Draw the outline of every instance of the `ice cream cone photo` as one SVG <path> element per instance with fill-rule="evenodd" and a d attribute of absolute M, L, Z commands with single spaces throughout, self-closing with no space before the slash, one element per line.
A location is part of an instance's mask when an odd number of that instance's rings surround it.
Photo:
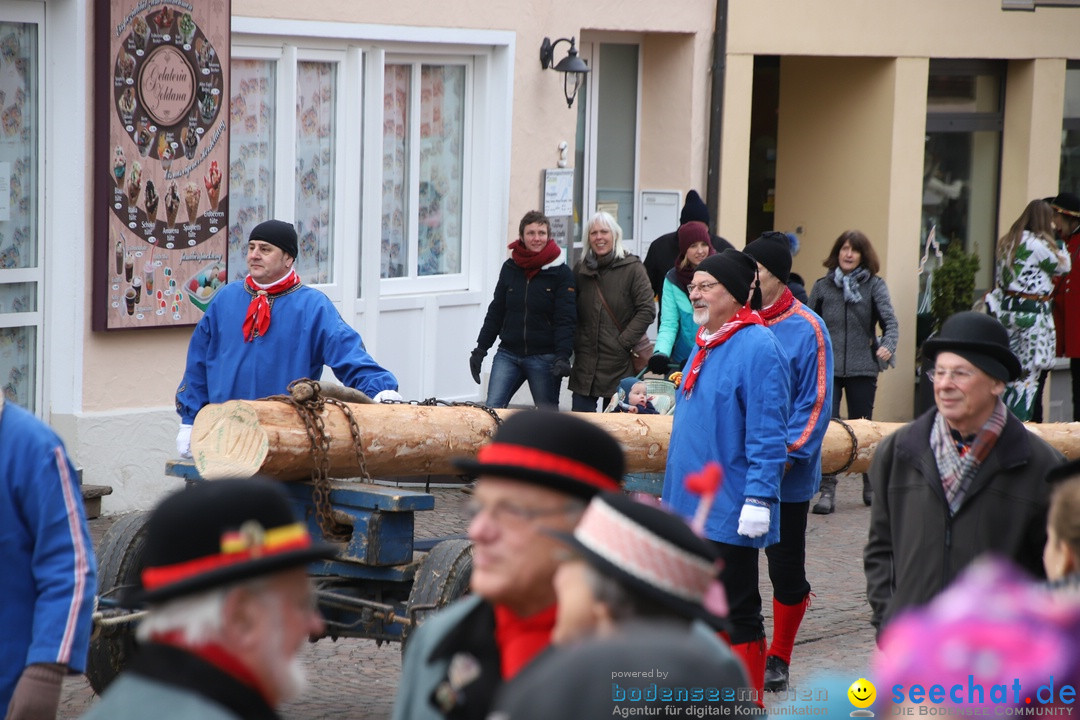
<path fill-rule="evenodd" d="M 185 186 L 184 196 L 184 200 L 188 215 L 189 224 L 194 224 L 199 214 L 198 210 L 201 198 L 201 190 L 195 182 L 190 182 Z"/>
<path fill-rule="evenodd" d="M 127 164 L 123 149 L 118 145 L 114 150 L 112 170 L 116 187 L 122 189 L 124 185 Z"/>
<path fill-rule="evenodd" d="M 137 202 L 141 191 L 141 166 L 137 161 L 132 163 L 128 178 L 127 189 L 129 204 L 134 206 Z"/>
<path fill-rule="evenodd" d="M 156 222 L 157 213 L 159 204 L 159 200 L 153 180 L 147 180 L 145 194 L 145 206 L 147 217 L 150 222 Z"/>
<path fill-rule="evenodd" d="M 167 224 L 171 227 L 175 227 L 176 216 L 180 205 L 180 199 L 175 181 L 170 186 L 164 200 Z"/>
<path fill-rule="evenodd" d="M 220 200 L 220 188 L 222 177 L 217 161 L 212 161 L 208 172 L 204 179 L 207 195 L 211 210 L 216 211 Z"/>

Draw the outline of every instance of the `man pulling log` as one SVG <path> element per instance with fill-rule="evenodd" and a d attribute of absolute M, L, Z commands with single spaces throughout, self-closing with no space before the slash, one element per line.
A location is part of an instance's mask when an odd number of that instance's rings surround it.
<path fill-rule="evenodd" d="M 286 392 L 289 382 L 303 377 L 318 378 L 327 364 L 344 385 L 362 391 L 377 402 L 401 399 L 396 378 L 369 355 L 359 334 L 343 320 L 325 294 L 303 285 L 293 266 L 298 253 L 297 234 L 292 224 L 271 219 L 256 226 L 250 233 L 247 257 L 248 274 L 243 283 L 230 283 L 220 290 L 196 327 L 189 346 L 186 369 L 176 395 L 176 406 L 182 422 L 177 438 L 177 452 L 183 457 L 191 457 L 191 436 L 193 420 L 204 405 L 236 399 L 253 399 Z"/>

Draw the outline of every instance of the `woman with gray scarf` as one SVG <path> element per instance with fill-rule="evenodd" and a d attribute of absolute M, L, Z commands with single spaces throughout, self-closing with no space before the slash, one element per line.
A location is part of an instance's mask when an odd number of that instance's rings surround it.
<path fill-rule="evenodd" d="M 829 272 L 815 283 L 810 294 L 810 306 L 825 322 L 832 340 L 834 359 L 833 417 L 839 417 L 841 393 L 847 398 L 847 419 L 871 419 L 879 372 L 895 364 L 894 356 L 899 338 L 898 325 L 885 282 L 877 275 L 880 268 L 879 260 L 867 236 L 859 230 L 849 230 L 839 236 L 823 265 Z M 822 476 L 821 496 L 813 508 L 814 514 L 831 514 L 835 508 L 836 476 Z M 863 501 L 868 506 L 872 500 L 867 476 L 863 474 Z M 884 334 L 876 335 L 879 324 Z"/>

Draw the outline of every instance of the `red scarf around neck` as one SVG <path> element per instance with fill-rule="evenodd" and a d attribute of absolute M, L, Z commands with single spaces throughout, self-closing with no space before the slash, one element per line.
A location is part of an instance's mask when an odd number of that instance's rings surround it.
<path fill-rule="evenodd" d="M 511 256 L 514 262 L 525 271 L 526 279 L 532 279 L 546 265 L 559 257 L 561 251 L 554 239 L 549 239 L 547 244 L 540 250 L 535 252 L 528 249 L 522 240 L 518 239 L 508 245 L 511 250 Z"/>
<path fill-rule="evenodd" d="M 743 306 L 730 320 L 723 324 L 721 328 L 706 342 L 705 337 L 708 333 L 704 327 L 700 328 L 696 337 L 696 343 L 699 348 L 695 355 L 689 372 L 683 379 L 684 395 L 689 396 L 701 370 L 704 361 L 710 350 L 724 343 L 739 330 L 751 325 L 763 325 L 764 322 L 758 312 L 750 309 L 749 306 Z"/>
<path fill-rule="evenodd" d="M 243 324 L 243 334 L 245 342 L 252 342 L 256 336 L 265 336 L 271 321 L 270 303 L 267 297 L 276 295 L 293 288 L 301 282 L 294 268 L 281 280 L 265 289 L 259 288 L 249 274 L 245 280 L 246 287 L 254 296 L 249 305 Z"/>
<path fill-rule="evenodd" d="M 770 306 L 759 311 L 760 315 L 767 326 L 775 318 L 781 315 L 790 309 L 795 300 L 794 296 L 789 288 L 785 286 L 783 291 L 778 299 Z"/>
<path fill-rule="evenodd" d="M 495 640 L 500 652 L 502 676 L 504 680 L 508 680 L 514 676 L 550 644 L 551 633 L 554 627 L 556 616 L 556 604 L 527 617 L 521 617 L 504 605 L 495 605 Z"/>

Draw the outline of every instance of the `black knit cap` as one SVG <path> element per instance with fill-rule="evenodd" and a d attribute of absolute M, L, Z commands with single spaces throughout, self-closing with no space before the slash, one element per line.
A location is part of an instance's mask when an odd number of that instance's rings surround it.
<path fill-rule="evenodd" d="M 744 252 L 752 257 L 755 261 L 763 266 L 782 283 L 786 285 L 789 281 L 792 262 L 789 240 L 786 234 L 770 231 L 763 234 L 745 246 Z"/>
<path fill-rule="evenodd" d="M 757 274 L 757 261 L 745 253 L 729 247 L 722 252 L 708 257 L 696 267 L 696 271 L 708 273 L 718 280 L 738 302 L 745 304 L 750 296 L 752 284 Z"/>
<path fill-rule="evenodd" d="M 691 221 L 697 221 L 702 222 L 708 225 L 710 218 L 709 211 L 706 205 L 696 190 L 691 189 L 687 193 L 680 217 L 680 225 L 684 224 Z"/>
<path fill-rule="evenodd" d="M 1080 197 L 1072 193 L 1067 192 L 1063 192 L 1052 198 L 1043 199 L 1052 206 L 1054 210 L 1071 216 L 1080 218 Z"/>
<path fill-rule="evenodd" d="M 925 341 L 923 348 L 924 355 L 933 361 L 940 352 L 952 352 L 962 357 L 990 376 L 1005 382 L 1016 380 L 1021 374 L 1021 364 L 1010 348 L 1008 333 L 997 319 L 987 314 L 973 311 L 963 311 L 946 318 L 938 334 Z"/>
<path fill-rule="evenodd" d="M 665 509 L 637 501 L 624 494 L 603 493 L 593 498 L 573 533 L 550 532 L 569 545 L 587 562 L 601 574 L 615 580 L 632 593 L 641 595 L 670 610 L 673 614 L 690 620 L 699 619 L 718 629 L 726 629 L 727 621 L 705 609 L 705 594 L 713 584 L 718 582 L 717 553 L 713 546 L 695 534 L 684 520 Z"/>
<path fill-rule="evenodd" d="M 199 482 L 164 499 L 151 513 L 146 523 L 146 538 L 140 584 L 125 598 L 130 604 L 156 603 L 300 566 L 337 555 L 333 545 L 313 542 L 306 526 L 297 520 L 289 499 L 275 480 L 254 478 Z"/>
<path fill-rule="evenodd" d="M 298 242 L 295 227 L 290 223 L 273 219 L 262 222 L 254 227 L 249 236 L 249 241 L 261 240 L 280 248 L 288 255 L 295 259 L 298 255 Z"/>
<path fill-rule="evenodd" d="M 543 410 L 517 411 L 497 428 L 491 443 L 480 448 L 475 458 L 468 457 L 453 459 L 453 464 L 466 474 L 473 476 L 483 475 L 517 480 L 541 486 L 587 500 L 601 491 L 615 491 L 620 489 L 625 468 L 623 451 L 617 441 L 603 429 L 575 414 Z"/>

